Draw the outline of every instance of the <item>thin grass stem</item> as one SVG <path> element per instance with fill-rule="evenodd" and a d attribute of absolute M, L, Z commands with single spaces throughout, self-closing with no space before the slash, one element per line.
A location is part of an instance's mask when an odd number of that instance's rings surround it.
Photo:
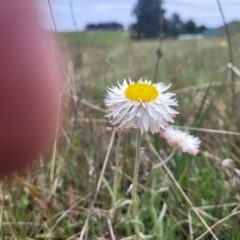
<path fill-rule="evenodd" d="M 50 181 L 52 182 L 54 178 L 55 162 L 56 158 L 57 144 L 57 139 L 58 131 L 60 123 L 58 122 L 60 122 L 60 118 L 61 106 L 62 94 L 60 94 L 59 99 L 58 112 L 58 116 L 56 129 L 56 133 L 55 138 L 53 151 L 52 155 L 51 164 L 50 177 Z"/>
<path fill-rule="evenodd" d="M 137 187 L 138 177 L 139 169 L 141 154 L 141 136 L 139 128 L 137 131 L 137 137 L 136 150 L 135 163 L 133 181 L 132 197 L 133 205 L 133 211 L 134 229 L 137 236 L 137 239 L 139 239 L 139 223 L 137 222 L 138 220 L 138 204 Z"/>
<path fill-rule="evenodd" d="M 220 220 L 213 225 L 205 232 L 199 237 L 195 240 L 200 240 L 201 239 L 215 227 L 226 220 L 235 215 L 236 215 L 240 214 L 240 211 L 236 212 L 235 212 L 231 214 Z"/>
<path fill-rule="evenodd" d="M 98 181 L 94 198 L 91 205 L 90 210 L 88 213 L 87 217 L 85 221 L 84 226 L 81 232 L 80 233 L 80 238 L 79 236 L 78 240 L 82 240 L 84 236 L 87 229 L 88 224 L 89 220 L 90 217 L 94 208 L 94 206 L 96 202 L 100 189 L 101 185 L 103 181 L 104 175 L 109 158 L 110 154 L 113 144 L 115 138 L 116 130 L 114 129 L 112 133 L 112 134 L 109 145 L 107 151 L 103 166 L 101 171 L 100 176 Z"/>
<path fill-rule="evenodd" d="M 117 199 L 117 193 L 119 182 L 120 175 L 119 166 L 119 160 L 120 160 L 119 156 L 120 150 L 121 136 L 122 136 L 120 131 L 117 136 L 118 136 L 116 149 L 115 154 L 115 170 L 114 177 L 113 190 L 113 194 L 112 205 L 113 207 Z"/>
<path fill-rule="evenodd" d="M 169 156 L 162 162 L 159 163 L 154 165 L 152 168 L 152 169 L 156 169 L 161 167 L 170 161 L 173 157 L 176 151 L 176 149 L 173 149 Z"/>
<path fill-rule="evenodd" d="M 231 37 L 229 31 L 225 18 L 220 1 L 221 0 L 217 0 L 219 10 L 223 21 L 225 30 L 227 37 L 228 44 L 229 58 L 230 62 L 234 65 L 234 62 L 232 48 Z M 235 75 L 233 71 L 231 71 L 232 88 L 233 100 L 234 102 L 235 92 Z"/>
<path fill-rule="evenodd" d="M 219 240 L 218 239 L 214 233 L 212 231 L 205 221 L 201 216 L 191 201 L 185 193 L 180 185 L 170 170 L 166 165 L 163 165 L 163 166 L 170 177 L 174 183 L 185 199 L 189 205 L 193 210 L 196 214 L 200 220 L 206 228 L 211 234 L 214 239 L 217 240 Z M 160 156 L 157 152 L 152 144 L 148 139 L 147 141 L 149 146 L 151 150 L 159 160 L 161 162 L 163 161 Z"/>

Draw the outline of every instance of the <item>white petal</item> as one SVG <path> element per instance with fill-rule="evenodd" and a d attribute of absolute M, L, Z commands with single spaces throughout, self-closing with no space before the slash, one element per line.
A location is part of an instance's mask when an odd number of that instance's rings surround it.
<path fill-rule="evenodd" d="M 111 123 L 114 124 L 119 125 L 120 128 L 125 128 L 138 127 L 141 131 L 143 133 L 149 130 L 154 133 L 160 131 L 160 129 L 164 129 L 168 122 L 173 122 L 173 116 L 179 112 L 177 112 L 169 106 L 177 106 L 177 101 L 172 97 L 176 94 L 172 93 L 162 93 L 170 88 L 171 84 L 167 85 L 161 83 L 153 84 L 151 81 L 139 79 L 138 83 L 146 84 L 154 86 L 158 90 L 160 94 L 156 99 L 148 101 L 149 102 L 136 101 L 128 99 L 125 94 L 125 91 L 128 86 L 135 83 L 129 78 L 129 80 L 124 79 L 123 83 L 118 83 L 118 86 L 108 87 L 106 89 L 106 95 L 104 101 L 108 113 L 105 115 L 112 120 Z"/>

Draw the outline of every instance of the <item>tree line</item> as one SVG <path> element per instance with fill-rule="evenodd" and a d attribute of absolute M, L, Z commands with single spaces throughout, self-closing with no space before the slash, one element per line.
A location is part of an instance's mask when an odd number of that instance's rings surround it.
<path fill-rule="evenodd" d="M 131 34 L 132 39 L 149 38 L 154 38 L 159 37 L 160 31 L 164 37 L 171 37 L 176 38 L 180 34 L 192 34 L 201 33 L 207 28 L 203 25 L 199 27 L 193 20 L 189 20 L 185 22 L 182 20 L 179 14 L 175 13 L 169 18 L 165 17 L 166 10 L 162 8 L 163 0 L 138 0 L 134 8 L 133 13 L 138 21 L 130 26 Z M 100 30 L 123 31 L 123 25 L 115 22 L 109 23 L 89 24 L 86 26 L 86 30 Z"/>
<path fill-rule="evenodd" d="M 180 34 L 188 34 L 186 33 L 192 34 L 201 33 L 207 28 L 203 25 L 198 27 L 195 22 L 191 20 L 185 22 L 180 18 L 179 14 L 175 13 L 169 18 L 165 17 L 166 10 L 161 7 L 163 2 L 164 1 L 158 0 L 138 0 L 138 1 L 134 9 L 133 14 L 136 16 L 137 22 L 131 25 L 132 34 L 132 38 L 138 39 L 141 38 L 154 38 L 159 37 L 160 30 L 164 37 L 172 37 L 176 38 Z"/>
<path fill-rule="evenodd" d="M 115 22 L 110 22 L 112 23 L 107 23 L 91 24 L 87 24 L 86 26 L 86 30 L 102 30 L 121 31 L 123 30 L 123 25 Z"/>

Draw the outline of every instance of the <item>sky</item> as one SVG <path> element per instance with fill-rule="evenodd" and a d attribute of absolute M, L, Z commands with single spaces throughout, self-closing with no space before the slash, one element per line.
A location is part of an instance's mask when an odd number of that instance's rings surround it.
<path fill-rule="evenodd" d="M 39 9 L 42 16 L 44 26 L 50 29 L 54 29 L 53 25 L 53 21 L 51 17 L 51 13 L 48 1 L 50 1 L 52 11 L 56 25 L 57 31 L 67 31 L 84 30 L 85 26 L 89 23 L 110 22 L 114 21 L 123 24 L 126 30 L 129 25 L 135 21 L 135 17 L 131 14 L 134 6 L 138 0 L 37 0 Z M 178 13 L 183 20 L 186 21 L 190 19 L 194 20 L 199 25 L 205 24 L 208 27 L 217 27 L 223 24 L 216 0 L 165 0 L 163 6 L 166 11 L 166 16 L 169 17 L 174 13 Z M 220 0 L 221 2 L 225 17 L 227 22 L 234 20 L 240 20 L 240 0 Z M 71 9 L 73 9 L 75 20 L 76 18 L 76 25 L 73 24 L 73 19 Z"/>

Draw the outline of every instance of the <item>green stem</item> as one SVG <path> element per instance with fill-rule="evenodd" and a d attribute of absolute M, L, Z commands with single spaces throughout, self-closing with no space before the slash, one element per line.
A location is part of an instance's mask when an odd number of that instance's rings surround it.
<path fill-rule="evenodd" d="M 138 206 L 137 189 L 137 184 L 139 168 L 141 156 L 141 136 L 139 128 L 137 131 L 137 137 L 136 152 L 135 163 L 133 181 L 132 199 L 133 203 L 133 211 L 134 229 L 137 236 L 137 240 L 139 239 L 139 231 L 138 214 Z"/>
<path fill-rule="evenodd" d="M 120 172 L 119 165 L 119 160 L 120 160 L 119 156 L 120 150 L 121 136 L 122 136 L 120 131 L 117 136 L 118 137 L 116 149 L 115 154 L 115 168 L 114 179 L 113 190 L 114 196 L 112 200 L 112 207 L 114 207 L 114 205 L 117 200 L 118 187 L 120 175 L 119 172 Z"/>
<path fill-rule="evenodd" d="M 159 134 L 155 133 L 153 136 L 154 140 L 154 145 L 157 152 L 159 152 L 160 149 L 159 144 Z"/>

